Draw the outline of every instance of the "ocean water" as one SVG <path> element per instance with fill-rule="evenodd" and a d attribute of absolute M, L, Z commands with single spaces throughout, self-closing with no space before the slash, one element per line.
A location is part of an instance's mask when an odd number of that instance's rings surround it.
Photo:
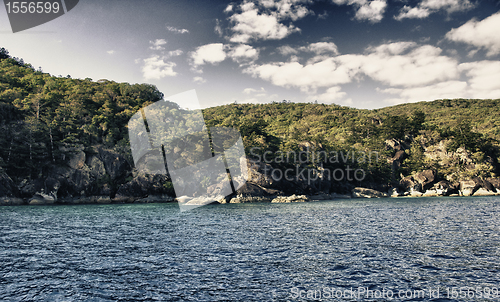
<path fill-rule="evenodd" d="M 478 197 L 472 198 L 362 199 L 289 204 L 231 204 L 201 207 L 181 214 L 177 204 L 152 204 L 0 207 L 0 300 L 5 301 L 388 301 L 500 301 L 500 197 Z"/>

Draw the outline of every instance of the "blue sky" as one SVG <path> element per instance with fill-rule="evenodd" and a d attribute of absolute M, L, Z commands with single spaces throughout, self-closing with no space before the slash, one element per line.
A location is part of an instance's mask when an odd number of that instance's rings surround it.
<path fill-rule="evenodd" d="M 322 0 L 182 1 L 80 0 L 77 6 L 65 15 L 37 27 L 13 34 L 5 10 L 0 8 L 0 46 L 8 49 L 11 55 L 19 57 L 53 75 L 70 75 L 74 78 L 110 79 L 119 82 L 155 84 L 166 97 L 195 88 L 202 108 L 231 103 L 263 103 L 278 101 L 334 103 L 359 108 L 379 108 L 396 104 L 445 98 L 500 98 L 500 1 L 450 0 Z M 188 109 L 193 104 L 179 104 Z"/>

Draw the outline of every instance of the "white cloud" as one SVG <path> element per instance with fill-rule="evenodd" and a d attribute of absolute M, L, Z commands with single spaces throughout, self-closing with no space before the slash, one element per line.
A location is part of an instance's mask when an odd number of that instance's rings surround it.
<path fill-rule="evenodd" d="M 170 57 L 179 56 L 183 54 L 183 51 L 180 49 L 176 49 L 178 50 L 169 51 L 168 53 L 168 57 Z"/>
<path fill-rule="evenodd" d="M 383 15 L 387 6 L 387 0 L 332 0 L 332 2 L 338 5 L 353 5 L 356 11 L 355 18 L 360 21 L 368 21 L 374 23 L 380 22 L 383 18 Z"/>
<path fill-rule="evenodd" d="M 337 47 L 334 43 L 330 42 L 318 42 L 316 43 L 312 43 L 305 47 L 301 47 L 300 50 L 312 52 L 316 54 L 317 55 L 319 55 L 327 53 L 336 55 L 339 53 Z"/>
<path fill-rule="evenodd" d="M 208 44 L 198 47 L 195 51 L 190 53 L 190 57 L 192 61 L 192 64 L 195 69 L 199 66 L 207 63 L 212 64 L 216 64 L 225 60 L 226 56 L 225 48 L 222 43 L 211 43 L 213 44 Z M 201 72 L 200 70 L 197 71 Z"/>
<path fill-rule="evenodd" d="M 416 19 L 422 19 L 428 17 L 431 13 L 429 9 L 420 7 L 410 7 L 405 5 L 400 11 L 399 15 L 394 17 L 397 20 L 401 20 L 405 18 Z"/>
<path fill-rule="evenodd" d="M 164 39 L 157 39 L 154 41 L 150 41 L 149 43 L 151 44 L 150 49 L 155 50 L 162 50 L 166 49 L 161 45 L 164 45 L 168 42 Z"/>
<path fill-rule="evenodd" d="M 399 15 L 393 17 L 397 20 L 401 20 L 407 18 L 415 18 L 420 19 L 428 17 L 432 13 L 437 12 L 441 10 L 445 10 L 449 14 L 460 11 L 465 11 L 470 9 L 476 6 L 469 0 L 423 0 L 415 7 L 405 6 L 400 10 Z"/>
<path fill-rule="evenodd" d="M 172 69 L 177 65 L 172 62 L 165 62 L 163 57 L 157 56 L 159 55 L 155 55 L 143 60 L 145 64 L 142 68 L 143 76 L 146 79 L 160 79 L 167 76 L 174 76 L 178 74 Z"/>
<path fill-rule="evenodd" d="M 298 50 L 288 45 L 284 45 L 277 48 L 278 52 L 285 56 L 292 54 L 297 54 L 298 52 Z"/>
<path fill-rule="evenodd" d="M 359 7 L 356 13 L 355 18 L 358 20 L 366 20 L 374 23 L 379 22 L 383 19 L 383 15 L 385 11 L 387 4 L 385 0 L 376 0 L 372 1 L 368 1 Z"/>
<path fill-rule="evenodd" d="M 415 48 L 406 53 L 401 53 L 416 44 L 400 43 L 379 46 L 371 53 L 356 59 L 361 63 L 361 71 L 366 75 L 375 80 L 388 85 L 409 87 L 450 80 L 459 77 L 458 64 L 456 60 L 449 57 L 440 55 L 442 51 L 441 49 L 430 45 L 426 45 Z"/>
<path fill-rule="evenodd" d="M 108 54 L 113 55 L 115 52 L 115 50 L 111 50 L 107 51 Z"/>
<path fill-rule="evenodd" d="M 477 21 L 473 19 L 461 26 L 450 31 L 446 34 L 446 38 L 452 41 L 466 43 L 479 48 L 483 48 L 487 50 L 487 55 L 492 56 L 500 53 L 500 37 L 498 31 L 500 27 L 500 11 L 494 14 L 481 21 Z"/>
<path fill-rule="evenodd" d="M 189 33 L 189 30 L 185 29 L 179 29 L 175 27 L 169 26 L 167 26 L 166 29 L 171 32 L 178 33 L 180 34 Z"/>
<path fill-rule="evenodd" d="M 206 83 L 207 81 L 202 77 L 197 76 L 193 78 L 193 82 L 200 84 Z"/>
<path fill-rule="evenodd" d="M 264 94 L 266 93 L 266 91 L 262 86 L 259 90 L 252 88 L 245 88 L 243 91 L 244 94 L 251 94 L 255 93 Z"/>
<path fill-rule="evenodd" d="M 231 29 L 234 33 L 230 40 L 231 42 L 242 43 L 247 43 L 251 40 L 255 40 L 259 39 L 266 40 L 279 40 L 284 38 L 291 34 L 300 30 L 292 24 L 285 25 L 281 22 L 290 18 L 293 21 L 303 18 L 312 12 L 301 3 L 310 1 L 307 0 L 262 0 L 255 2 L 246 1 L 237 7 L 239 11 L 228 18 L 234 24 Z M 226 12 L 234 12 L 234 7 L 231 5 L 226 8 Z"/>
<path fill-rule="evenodd" d="M 298 62 L 275 63 L 271 63 L 260 65 L 254 65 L 246 69 L 245 72 L 268 81 L 278 86 L 289 87 L 295 86 L 299 88 L 303 91 L 315 90 L 319 87 L 328 87 L 348 83 L 352 80 L 352 70 L 343 65 L 339 65 L 334 58 L 329 58 L 322 61 L 311 64 L 303 65 Z"/>
<path fill-rule="evenodd" d="M 306 101 L 312 102 L 313 101 L 317 101 L 321 103 L 327 103 L 337 102 L 343 100 L 346 95 L 346 93 L 341 91 L 341 87 L 337 86 L 335 86 L 328 88 L 324 93 L 317 95 L 311 95 L 306 98 Z M 343 104 L 345 105 L 351 103 L 350 99 L 348 102 L 344 101 Z"/>
<path fill-rule="evenodd" d="M 465 73 L 469 78 L 469 84 L 470 88 L 469 93 L 469 97 L 474 98 L 499 98 L 500 94 L 500 61 L 489 61 L 485 60 L 485 61 L 466 63 L 459 64 L 459 69 Z"/>
<path fill-rule="evenodd" d="M 458 63 L 455 59 L 441 55 L 442 49 L 428 45 L 418 47 L 415 42 L 398 42 L 367 49 L 367 53 L 362 55 L 346 55 L 330 56 L 317 61 L 309 61 L 305 65 L 295 61 L 270 63 L 259 65 L 253 65 L 243 71 L 257 77 L 269 81 L 275 85 L 286 87 L 297 87 L 304 91 L 314 91 L 318 88 L 323 87 L 327 88 L 349 83 L 366 76 L 376 81 L 387 85 L 399 87 L 415 87 L 438 82 L 454 80 L 459 77 Z"/>
<path fill-rule="evenodd" d="M 398 95 L 400 97 L 388 99 L 387 102 L 394 104 L 423 101 L 430 101 L 440 99 L 447 99 L 460 98 L 465 96 L 467 92 L 467 82 L 459 81 L 447 81 L 423 86 L 406 88 L 403 89 L 399 88 L 378 89 L 379 92 Z"/>
<path fill-rule="evenodd" d="M 232 58 L 235 61 L 239 63 L 244 62 L 249 62 L 257 60 L 258 58 L 259 53 L 257 49 L 256 49 L 251 46 L 244 44 L 240 44 L 236 46 L 232 48 L 232 49 L 228 54 L 228 56 Z"/>

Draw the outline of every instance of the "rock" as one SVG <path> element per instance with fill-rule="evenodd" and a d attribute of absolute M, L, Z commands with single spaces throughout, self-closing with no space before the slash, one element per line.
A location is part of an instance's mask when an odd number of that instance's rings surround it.
<path fill-rule="evenodd" d="M 307 196 L 303 195 L 294 195 L 296 194 L 287 197 L 285 196 L 279 196 L 275 198 L 270 202 L 274 203 L 284 203 L 301 202 L 305 202 L 309 201 L 309 198 Z"/>
<path fill-rule="evenodd" d="M 279 178 L 283 171 L 276 172 L 273 174 L 274 169 L 271 165 L 261 162 L 251 160 L 247 160 L 247 168 L 248 174 L 247 181 L 257 185 L 263 188 L 275 189 L 283 192 L 286 194 L 293 194 L 298 192 L 298 191 L 302 192 L 301 186 L 298 186 L 296 183 L 286 180 L 283 175 L 282 178 Z M 295 176 L 295 171 L 294 173 L 290 173 L 289 177 L 291 178 Z"/>
<path fill-rule="evenodd" d="M 144 175 L 138 175 L 128 182 L 120 186 L 116 193 L 115 198 L 124 198 L 129 197 L 140 198 L 144 198 L 150 195 L 173 195 L 173 190 L 164 185 L 170 181 L 167 175 L 148 175 L 142 174 Z"/>
<path fill-rule="evenodd" d="M 414 175 L 405 177 L 399 182 L 399 186 L 403 192 L 408 192 L 404 195 L 411 195 L 413 191 L 424 192 L 428 190 L 432 187 L 434 183 L 437 179 L 437 172 L 434 170 L 424 170 L 424 171 L 417 173 Z"/>
<path fill-rule="evenodd" d="M 488 190 L 484 188 L 478 188 L 473 194 L 473 196 L 489 196 L 496 195 L 499 194 L 493 191 L 489 190 Z"/>
<path fill-rule="evenodd" d="M 431 187 L 432 187 L 433 182 L 436 180 L 436 176 L 437 174 L 435 170 L 425 170 L 423 171 L 418 173 L 414 175 L 414 179 L 420 184 L 421 184 L 423 189 L 426 190 Z"/>
<path fill-rule="evenodd" d="M 92 175 L 97 179 L 104 177 L 106 175 L 106 171 L 103 163 L 99 158 L 98 156 L 92 155 L 87 158 L 86 166 L 87 165 Z"/>
<path fill-rule="evenodd" d="M 400 194 L 397 188 L 392 188 L 389 192 L 389 196 L 392 197 L 397 197 L 402 196 L 401 192 Z"/>
<path fill-rule="evenodd" d="M 472 196 L 474 193 L 479 187 L 473 180 L 464 180 L 460 181 L 460 195 L 463 196 Z"/>
<path fill-rule="evenodd" d="M 386 149 L 389 150 L 394 150 L 398 151 L 407 149 L 405 145 L 400 141 L 396 139 L 389 139 L 385 141 Z"/>
<path fill-rule="evenodd" d="M 491 184 L 492 184 L 493 187 L 499 191 L 500 189 L 500 178 L 486 178 L 486 182 L 487 181 Z"/>
<path fill-rule="evenodd" d="M 19 197 L 20 195 L 19 189 L 17 187 L 11 178 L 7 175 L 5 171 L 0 167 L 0 198 L 5 197 Z"/>
<path fill-rule="evenodd" d="M 278 190 L 267 188 L 265 188 L 253 183 L 247 182 L 241 188 L 237 190 L 237 194 L 244 196 L 253 196 L 257 197 L 262 196 L 274 196 L 283 194 L 283 192 Z"/>
<path fill-rule="evenodd" d="M 112 181 L 119 180 L 125 178 L 129 172 L 130 172 L 131 168 L 129 164 L 123 156 L 111 150 L 107 150 L 100 148 L 98 150 L 100 159 L 104 165 L 105 171 L 110 177 Z"/>
<path fill-rule="evenodd" d="M 488 181 L 488 180 L 477 177 L 476 177 L 472 179 L 476 184 L 477 185 L 484 189 L 493 193 L 496 193 L 497 191 L 493 184 Z"/>
<path fill-rule="evenodd" d="M 264 196 L 260 197 L 260 196 L 255 197 L 251 196 L 247 196 L 237 195 L 237 196 L 230 199 L 229 203 L 243 203 L 262 202 L 269 202 L 274 198 L 272 197 L 268 197 Z"/>
<path fill-rule="evenodd" d="M 359 187 L 357 187 L 352 190 L 352 197 L 359 198 L 374 198 L 387 197 L 387 194 L 381 192 L 376 190 L 365 188 Z"/>
<path fill-rule="evenodd" d="M 405 193 L 406 196 L 415 197 L 419 197 L 423 196 L 423 193 L 420 191 L 414 190 L 412 187 L 409 192 L 408 193 L 408 194 Z"/>
<path fill-rule="evenodd" d="M 452 194 L 458 193 L 457 187 L 450 182 L 445 180 L 442 180 L 435 184 L 434 185 L 431 189 L 426 190 L 426 191 L 423 196 L 448 196 Z"/>
<path fill-rule="evenodd" d="M 66 144 L 58 148 L 63 154 L 63 159 L 69 158 L 66 162 L 66 163 L 70 168 L 75 169 L 82 169 L 85 164 L 85 160 L 86 156 L 84 152 L 84 146 L 79 144 L 75 145 Z"/>
<path fill-rule="evenodd" d="M 24 200 L 25 199 L 14 197 L 0 197 L 0 205 L 22 205 L 26 204 Z"/>

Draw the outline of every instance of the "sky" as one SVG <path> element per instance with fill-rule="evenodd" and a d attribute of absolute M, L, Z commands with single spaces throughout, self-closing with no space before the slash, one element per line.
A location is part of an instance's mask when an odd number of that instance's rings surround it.
<path fill-rule="evenodd" d="M 13 34 L 5 8 L 0 8 L 0 47 L 6 48 L 12 56 L 20 58 L 47 73 L 76 78 L 106 79 L 120 82 L 153 84 L 167 97 L 195 88 L 202 108 L 232 103 L 268 103 L 273 101 L 314 102 L 370 109 L 385 107 L 403 103 L 450 98 L 500 98 L 500 1 L 496 0 L 276 0 L 212 1 L 202 0 L 184 1 L 80 0 L 76 7 L 54 20 L 33 28 Z M 184 103 L 180 107 L 194 109 L 199 105 Z"/>

